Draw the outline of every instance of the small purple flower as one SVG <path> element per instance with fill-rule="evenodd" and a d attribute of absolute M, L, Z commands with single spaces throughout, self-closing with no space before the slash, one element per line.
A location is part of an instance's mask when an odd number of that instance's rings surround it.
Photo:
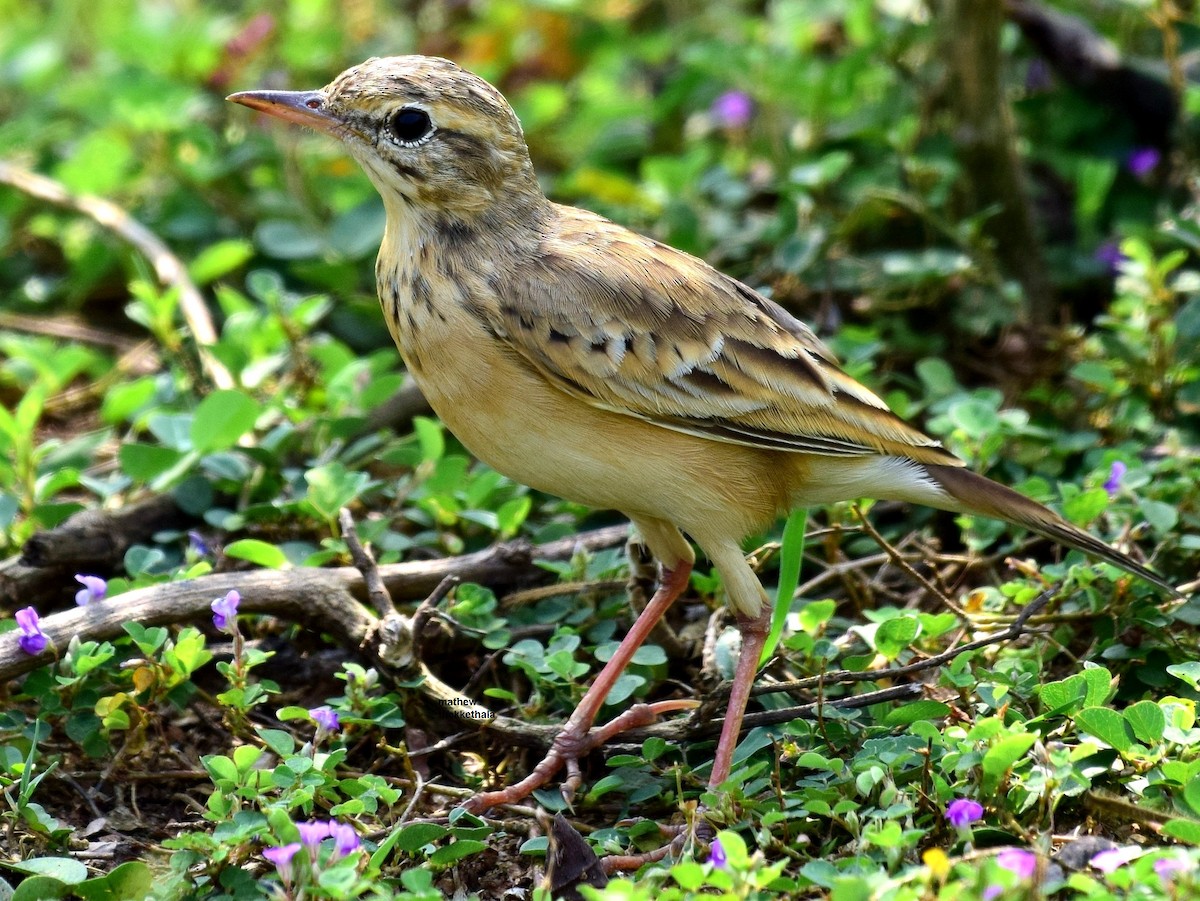
<path fill-rule="evenodd" d="M 107 591 L 107 584 L 104 579 L 96 576 L 78 574 L 74 576 L 84 587 L 75 594 L 75 601 L 78 606 L 85 606 L 92 602 L 103 600 Z"/>
<path fill-rule="evenodd" d="M 235 621 L 240 600 L 240 594 L 235 590 L 230 590 L 224 597 L 213 601 L 210 606 L 213 612 L 213 622 L 216 628 L 223 631 L 232 631 Z"/>
<path fill-rule="evenodd" d="M 334 822 L 330 822 L 330 833 L 334 841 L 334 846 L 332 859 L 339 859 L 357 850 L 362 846 L 358 835 L 352 826 Z"/>
<path fill-rule="evenodd" d="M 1126 158 L 1126 167 L 1135 177 L 1142 178 L 1146 176 L 1156 168 L 1161 160 L 1161 152 L 1154 147 L 1141 147 L 1132 151 Z"/>
<path fill-rule="evenodd" d="M 710 854 L 707 862 L 717 869 L 727 869 L 728 864 L 727 856 L 718 837 L 712 841 L 710 848 Z"/>
<path fill-rule="evenodd" d="M 945 817 L 956 829 L 961 829 L 982 818 L 984 812 L 982 805 L 971 799 L 956 799 L 949 804 L 945 813 Z"/>
<path fill-rule="evenodd" d="M 1175 857 L 1163 857 L 1153 861 L 1153 868 L 1161 883 L 1165 885 L 1171 882 L 1176 874 L 1190 868 L 1189 864 Z"/>
<path fill-rule="evenodd" d="M 1104 850 L 1098 853 L 1090 859 L 1090 865 L 1096 869 L 1106 874 L 1110 874 L 1124 865 L 1146 853 L 1143 848 L 1133 845 Z"/>
<path fill-rule="evenodd" d="M 994 901 L 994 899 L 999 898 L 1004 890 L 1004 886 L 994 884 L 986 887 L 982 894 L 982 901 Z"/>
<path fill-rule="evenodd" d="M 1093 252 L 1093 258 L 1102 264 L 1107 272 L 1114 275 L 1119 271 L 1120 265 L 1128 259 L 1120 250 L 1119 242 L 1115 240 L 1106 240 Z"/>
<path fill-rule="evenodd" d="M 1110 498 L 1114 498 L 1120 490 L 1122 480 L 1127 471 L 1127 467 L 1125 463 L 1119 460 L 1113 462 L 1110 469 L 1109 477 L 1103 485 Z"/>
<path fill-rule="evenodd" d="M 313 853 L 323 840 L 331 835 L 331 821 L 310 821 L 296 824 L 302 844 L 309 849 Z"/>
<path fill-rule="evenodd" d="M 18 641 L 21 650 L 30 655 L 38 655 L 44 651 L 49 641 L 48 637 L 41 629 L 39 616 L 34 607 L 30 606 L 15 612 L 14 616 L 21 634 Z"/>
<path fill-rule="evenodd" d="M 1050 68 L 1042 58 L 1033 58 L 1028 64 L 1025 77 L 1025 89 L 1032 93 L 1044 91 L 1052 86 L 1053 80 Z"/>
<path fill-rule="evenodd" d="M 1020 879 L 1026 879 L 1032 877 L 1037 867 L 1037 856 L 1033 852 L 1023 849 L 1011 847 L 1001 850 L 996 856 L 996 862 L 1003 868 L 1013 873 Z"/>
<path fill-rule="evenodd" d="M 201 533 L 195 530 L 189 530 L 187 534 L 189 545 L 189 549 L 197 555 L 203 557 L 207 556 L 212 552 Z"/>
<path fill-rule="evenodd" d="M 302 846 L 298 841 L 284 845 L 269 847 L 263 850 L 262 855 L 268 862 L 273 864 L 279 873 L 285 880 L 289 878 L 292 859 Z"/>
<path fill-rule="evenodd" d="M 340 727 L 340 721 L 337 713 L 328 705 L 313 708 L 308 711 L 320 730 L 326 733 L 332 733 L 337 731 Z"/>
<path fill-rule="evenodd" d="M 733 90 L 724 93 L 717 97 L 710 109 L 711 116 L 719 126 L 729 129 L 741 129 L 746 127 L 751 120 L 754 110 L 753 100 L 744 92 Z"/>

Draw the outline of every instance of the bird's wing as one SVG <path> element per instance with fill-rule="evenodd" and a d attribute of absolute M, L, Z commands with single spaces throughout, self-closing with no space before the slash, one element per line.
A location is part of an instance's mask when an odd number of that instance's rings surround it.
<path fill-rule="evenodd" d="M 960 462 L 936 442 L 897 418 L 877 396 L 842 371 L 833 355 L 807 327 L 772 301 L 687 254 L 638 235 L 591 213 L 560 207 L 555 230 L 546 236 L 537 256 L 492 274 L 491 284 L 499 303 L 486 313 L 490 329 L 553 384 L 590 405 L 709 439 L 777 450 L 839 456 L 897 454 L 920 461 L 954 465 Z"/>

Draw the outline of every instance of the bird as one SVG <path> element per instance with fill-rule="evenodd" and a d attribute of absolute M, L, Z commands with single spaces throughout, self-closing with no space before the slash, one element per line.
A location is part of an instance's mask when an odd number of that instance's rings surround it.
<path fill-rule="evenodd" d="M 442 421 L 472 454 L 501 473 L 540 491 L 627 516 L 660 565 L 659 586 L 539 763 L 519 782 L 474 796 L 465 806 L 474 813 L 522 800 L 566 767 L 565 793 L 579 786 L 579 760 L 624 724 L 593 728 L 608 693 L 650 631 L 689 584 L 695 543 L 719 573 L 742 640 L 708 785 L 716 791 L 726 782 L 770 622 L 771 601 L 742 552 L 741 541 L 768 528 L 789 510 L 867 497 L 900 501 L 999 519 L 1100 558 L 1173 594 L 1163 577 L 1021 494 L 971 471 L 942 445 L 893 413 L 877 395 L 847 374 L 812 329 L 764 295 L 693 256 L 587 211 L 551 202 L 540 186 L 518 118 L 498 88 L 448 59 L 410 55 L 367 59 L 316 91 L 240 91 L 227 99 L 286 121 L 305 125 L 340 140 L 381 195 L 387 218 L 375 272 L 382 313 L 407 368 Z"/>

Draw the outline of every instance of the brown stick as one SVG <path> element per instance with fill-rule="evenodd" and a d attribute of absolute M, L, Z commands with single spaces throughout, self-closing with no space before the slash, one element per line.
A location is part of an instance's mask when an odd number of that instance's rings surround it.
<path fill-rule="evenodd" d="M 151 231 L 115 204 L 107 200 L 89 195 L 74 195 L 63 185 L 57 181 L 0 160 L 0 181 L 38 199 L 85 215 L 132 246 L 150 262 L 161 285 L 178 290 L 181 311 L 195 341 L 203 369 L 216 388 L 232 388 L 236 383 L 228 370 L 208 349 L 218 338 L 204 299 L 190 278 L 182 261 Z"/>
<path fill-rule="evenodd" d="M 122 623 L 133 621 L 152 626 L 206 619 L 211 601 L 235 588 L 242 595 L 241 611 L 277 615 L 328 633 L 347 648 L 358 649 L 376 620 L 361 602 L 368 594 L 361 574 L 351 566 L 335 569 L 310 569 L 224 573 L 134 590 L 85 607 L 66 610 L 42 618 L 42 627 L 60 654 L 76 635 L 81 641 L 110 639 L 123 635 Z M 537 546 L 521 541 L 501 544 L 477 553 L 441 560 L 394 564 L 378 568 L 384 584 L 394 600 L 418 600 L 428 596 L 447 575 L 491 585 L 512 585 L 525 580 L 545 578 L 547 574 L 532 562 L 536 559 L 567 559 L 581 547 L 592 551 L 617 545 L 625 539 L 629 527 L 620 524 Z M 0 635 L 0 680 L 10 679 L 53 660 L 56 652 L 50 648 L 35 657 L 20 651 L 15 631 Z M 20 603 L 37 605 L 38 598 L 25 597 Z"/>

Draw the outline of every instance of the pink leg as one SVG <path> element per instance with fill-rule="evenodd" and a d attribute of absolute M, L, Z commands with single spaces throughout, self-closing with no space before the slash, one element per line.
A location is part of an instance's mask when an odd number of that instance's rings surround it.
<path fill-rule="evenodd" d="M 728 778 L 744 715 L 770 625 L 771 608 L 765 603 L 759 615 L 748 619 L 739 618 L 738 627 L 742 635 L 742 644 L 732 683 L 731 693 L 708 785 L 711 790 L 717 790 Z M 670 842 L 647 853 L 604 857 L 601 862 L 606 873 L 636 870 L 647 863 L 659 861 L 670 855 L 677 855 L 683 852 L 689 835 L 689 827 L 682 827 Z M 712 840 L 712 829 L 702 817 L 691 827 L 702 843 Z"/>
<path fill-rule="evenodd" d="M 764 604 L 758 616 L 748 619 L 739 618 L 738 626 L 742 639 L 741 649 L 733 678 L 730 696 L 709 782 L 709 788 L 716 789 L 729 777 L 733 754 L 737 744 L 743 718 L 770 626 L 771 610 L 769 605 Z"/>
<path fill-rule="evenodd" d="M 588 734 L 608 694 L 635 654 L 666 611 L 687 586 L 692 567 L 689 562 L 681 562 L 672 570 L 664 569 L 660 586 L 554 741 L 548 754 L 525 779 L 502 790 L 478 794 L 463 805 L 472 813 L 479 813 L 497 805 L 516 803 L 547 783 L 562 766 L 567 766 L 569 778 L 564 785 L 564 794 L 573 794 L 580 781 L 577 761 L 615 733 L 608 727 Z M 638 715 L 627 719 L 623 716 L 614 721 L 627 729 L 653 720 L 653 715 L 668 709 L 680 709 L 676 701 L 666 705 L 638 705 Z"/>

